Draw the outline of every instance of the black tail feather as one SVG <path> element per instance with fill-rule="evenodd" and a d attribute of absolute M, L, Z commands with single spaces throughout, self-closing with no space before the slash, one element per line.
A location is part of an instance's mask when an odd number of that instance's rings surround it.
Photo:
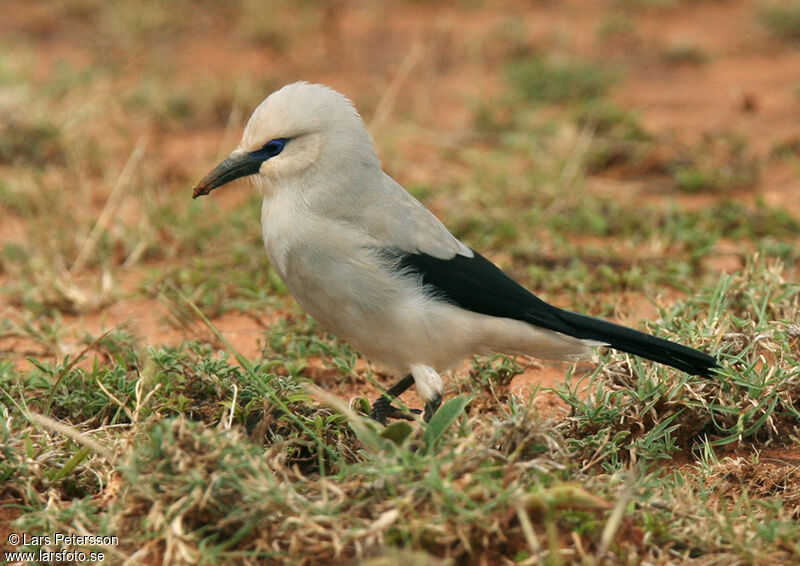
<path fill-rule="evenodd" d="M 563 310 L 544 302 L 517 283 L 488 260 L 475 251 L 473 257 L 457 255 L 451 259 L 441 259 L 421 253 L 410 253 L 394 249 L 383 249 L 383 256 L 389 259 L 397 270 L 418 276 L 424 286 L 435 296 L 471 311 L 493 316 L 511 318 L 571 336 L 605 343 L 613 348 L 671 366 L 691 374 L 711 377 L 718 364 L 715 358 L 697 350 L 629 328 L 591 317 Z"/>
<path fill-rule="evenodd" d="M 578 338 L 595 340 L 603 342 L 615 349 L 668 365 L 691 374 L 712 377 L 714 369 L 719 367 L 718 362 L 714 357 L 695 349 L 661 338 L 607 321 L 559 309 L 552 308 L 559 312 L 553 313 L 563 324 L 558 331 Z"/>

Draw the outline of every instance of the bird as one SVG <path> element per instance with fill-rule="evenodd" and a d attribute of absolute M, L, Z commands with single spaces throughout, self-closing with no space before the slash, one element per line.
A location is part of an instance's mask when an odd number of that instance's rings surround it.
<path fill-rule="evenodd" d="M 263 243 L 272 266 L 301 307 L 320 324 L 399 380 L 372 403 L 370 417 L 383 424 L 395 418 L 415 418 L 391 403 L 414 385 L 424 406 L 423 419 L 428 422 L 442 403 L 444 384 L 440 374 L 473 355 L 495 353 L 574 361 L 591 358 L 595 347 L 605 346 L 667 365 L 691 374 L 712 377 L 719 366 L 715 357 L 695 349 L 621 325 L 553 306 L 543 301 L 450 232 L 440 220 L 383 169 L 372 138 L 354 104 L 346 96 L 323 84 L 296 81 L 269 94 L 254 110 L 235 149 L 193 188 L 193 199 L 205 195 L 238 178 L 249 177 L 263 196 L 261 215 Z"/>

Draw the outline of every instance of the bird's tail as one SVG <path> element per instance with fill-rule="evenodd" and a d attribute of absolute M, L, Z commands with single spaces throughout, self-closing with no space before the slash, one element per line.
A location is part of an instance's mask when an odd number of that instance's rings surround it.
<path fill-rule="evenodd" d="M 615 349 L 646 358 L 650 360 L 668 365 L 691 374 L 712 377 L 714 369 L 719 367 L 717 360 L 708 354 L 680 344 L 613 323 L 588 316 L 555 308 L 556 313 L 551 313 L 561 320 L 562 327 L 559 331 L 578 338 L 600 341 Z"/>

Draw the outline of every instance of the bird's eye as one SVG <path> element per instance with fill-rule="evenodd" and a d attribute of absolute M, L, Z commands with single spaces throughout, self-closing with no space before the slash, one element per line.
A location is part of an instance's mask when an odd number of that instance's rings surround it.
<path fill-rule="evenodd" d="M 286 138 L 276 138 L 266 143 L 262 148 L 251 153 L 251 155 L 255 156 L 263 160 L 267 160 L 280 154 L 289 140 Z"/>
<path fill-rule="evenodd" d="M 262 149 L 269 157 L 273 157 L 279 154 L 284 149 L 287 139 L 283 138 L 278 138 L 270 141 L 265 144 Z"/>

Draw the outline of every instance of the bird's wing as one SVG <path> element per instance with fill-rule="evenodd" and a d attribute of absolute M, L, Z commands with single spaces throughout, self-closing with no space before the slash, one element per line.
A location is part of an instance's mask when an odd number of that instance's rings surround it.
<path fill-rule="evenodd" d="M 441 221 L 421 203 L 387 175 L 380 186 L 380 190 L 373 192 L 374 198 L 365 203 L 358 216 L 360 222 L 371 236 L 383 246 L 408 252 L 426 254 L 437 259 L 450 259 L 457 255 L 472 257 L 472 250 L 451 234 Z"/>
<path fill-rule="evenodd" d="M 516 319 L 571 335 L 570 330 L 556 316 L 558 309 L 536 297 L 487 259 L 472 249 L 472 257 L 456 255 L 449 259 L 441 259 L 425 253 L 406 253 L 396 250 L 386 252 L 387 257 L 393 257 L 395 269 L 418 276 L 423 284 L 432 295 L 471 311 L 492 316 Z"/>
<path fill-rule="evenodd" d="M 473 257 L 457 254 L 449 259 L 441 259 L 428 254 L 387 249 L 382 253 L 392 261 L 393 268 L 418 278 L 430 294 L 468 310 L 489 316 L 511 318 L 577 338 L 599 342 L 619 350 L 672 366 L 692 374 L 709 375 L 717 365 L 715 358 L 697 350 L 617 324 L 557 308 L 541 300 L 508 276 L 490 261 L 473 250 Z"/>

